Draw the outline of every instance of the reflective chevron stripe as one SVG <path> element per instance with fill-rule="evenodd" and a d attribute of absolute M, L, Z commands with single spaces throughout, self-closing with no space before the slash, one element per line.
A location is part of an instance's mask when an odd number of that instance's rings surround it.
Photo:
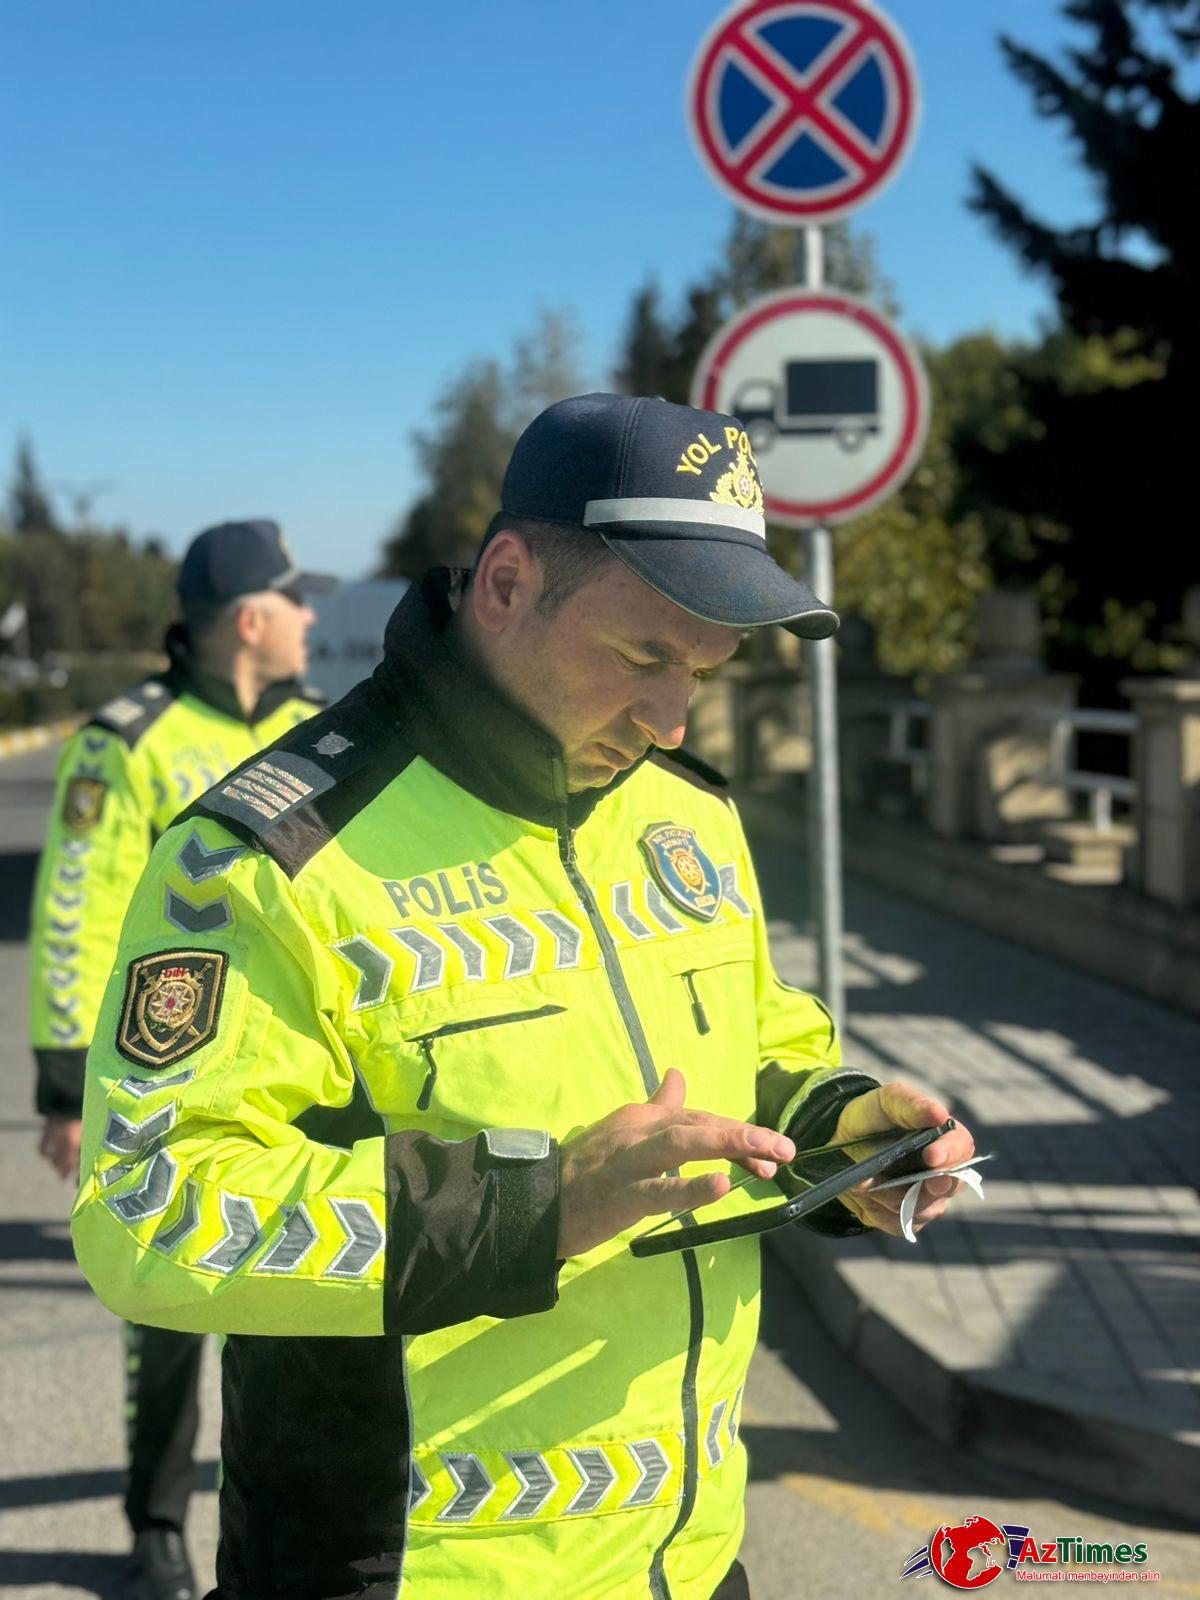
<path fill-rule="evenodd" d="M 191 883 L 199 883 L 226 872 L 245 851 L 245 846 L 239 845 L 209 849 L 204 844 L 198 832 L 193 829 L 178 855 L 177 862 Z M 215 781 L 210 779 L 209 786 Z"/>
<path fill-rule="evenodd" d="M 717 868 L 722 888 L 724 900 L 745 917 L 753 917 L 752 907 L 741 894 L 738 883 L 737 867 L 736 863 L 727 863 Z"/>
<path fill-rule="evenodd" d="M 85 896 L 80 892 L 63 893 L 52 890 L 50 897 L 51 903 L 58 908 L 65 911 L 77 910 L 83 905 Z"/>
<path fill-rule="evenodd" d="M 655 938 L 654 930 L 638 917 L 632 907 L 632 884 L 626 881 L 612 884 L 612 907 L 614 915 L 628 932 L 638 941 Z"/>
<path fill-rule="evenodd" d="M 668 933 L 677 933 L 686 931 L 686 927 L 670 908 L 657 885 L 651 879 L 645 879 L 644 883 L 647 905 L 653 917 Z"/>
<path fill-rule="evenodd" d="M 683 1495 L 684 1449 L 682 1433 L 672 1433 L 625 1442 L 588 1442 L 543 1450 L 418 1452 L 413 1461 L 410 1518 L 416 1525 L 533 1523 L 677 1504 Z M 713 1402 L 700 1413 L 700 1437 L 705 1441 L 698 1468 L 703 1476 L 719 1469 L 736 1444 L 736 1422 L 741 1400 L 741 1391 Z"/>
<path fill-rule="evenodd" d="M 123 1080 L 119 1086 L 120 1090 L 138 1099 L 144 1098 L 160 1090 L 182 1086 L 194 1076 L 195 1068 L 189 1068 L 165 1078 L 140 1079 L 130 1076 Z"/>
<path fill-rule="evenodd" d="M 76 1039 L 82 1036 L 82 1030 L 77 1022 L 72 1021 L 67 1023 L 51 1022 L 49 1031 L 54 1041 L 61 1045 L 67 1045 Z"/>
<path fill-rule="evenodd" d="M 583 940 L 581 930 L 567 917 L 556 911 L 548 910 L 533 913 L 554 937 L 556 948 L 555 970 L 570 970 L 579 966 Z"/>
<path fill-rule="evenodd" d="M 228 926 L 234 921 L 230 901 L 223 895 L 211 902 L 201 905 L 196 905 L 168 885 L 166 891 L 164 914 L 167 920 L 182 931 L 190 935 L 207 934 Z"/>
<path fill-rule="evenodd" d="M 61 847 L 64 853 L 74 859 L 80 859 L 89 852 L 92 846 L 92 842 L 88 840 L 80 840 L 64 839 L 61 843 Z"/>
<path fill-rule="evenodd" d="M 350 1009 L 356 1012 L 380 1003 L 387 993 L 394 966 L 392 958 L 364 936 L 357 935 L 336 942 L 329 947 L 360 974 L 359 985 Z"/>
<path fill-rule="evenodd" d="M 572 1449 L 567 1452 L 582 1480 L 581 1488 L 568 1504 L 566 1515 L 584 1515 L 597 1510 L 617 1480 L 617 1472 L 604 1448 L 593 1447 L 582 1449 Z"/>
<path fill-rule="evenodd" d="M 150 1146 L 160 1144 L 177 1119 L 178 1109 L 176 1103 L 170 1103 L 139 1123 L 132 1123 L 115 1112 L 110 1112 L 103 1142 L 106 1149 L 120 1156 L 144 1156 Z"/>
<path fill-rule="evenodd" d="M 183 1201 L 180 1215 L 174 1223 L 160 1227 L 152 1241 L 154 1248 L 165 1254 L 173 1253 L 199 1226 L 199 1192 L 197 1183 L 190 1178 L 186 1178 L 183 1187 Z"/>
<path fill-rule="evenodd" d="M 370 1206 L 364 1201 L 330 1198 L 330 1204 L 347 1236 L 346 1242 L 332 1263 L 321 1273 L 322 1278 L 355 1279 L 363 1277 L 384 1247 L 384 1234 Z"/>
<path fill-rule="evenodd" d="M 486 925 L 494 931 L 508 948 L 504 971 L 505 979 L 529 975 L 535 970 L 537 956 L 537 942 L 532 932 L 513 916 L 505 914 L 484 919 Z"/>
<path fill-rule="evenodd" d="M 82 866 L 73 866 L 65 862 L 59 864 L 56 874 L 57 878 L 64 884 L 73 887 L 82 883 L 86 880 L 88 869 Z"/>
<path fill-rule="evenodd" d="M 165 1151 L 160 1150 L 154 1155 L 137 1187 L 119 1196 L 106 1196 L 107 1204 L 126 1224 L 135 1224 L 164 1211 L 169 1203 L 177 1166 L 173 1158 Z"/>
<path fill-rule="evenodd" d="M 465 978 L 469 981 L 480 981 L 486 979 L 486 948 L 457 924 L 449 923 L 438 924 L 438 929 L 459 951 L 463 958 Z"/>
<path fill-rule="evenodd" d="M 48 984 L 57 989 L 67 989 L 79 981 L 79 973 L 77 969 L 59 968 L 50 968 L 47 974 Z"/>
<path fill-rule="evenodd" d="M 81 923 L 79 919 L 68 921 L 52 916 L 48 921 L 48 925 L 51 931 L 63 938 L 68 938 L 80 931 Z"/>
<path fill-rule="evenodd" d="M 253 1273 L 263 1273 L 285 1275 L 295 1271 L 317 1242 L 318 1233 L 302 1204 L 290 1209 L 285 1208 L 285 1220 L 278 1239 L 252 1269 Z"/>
<path fill-rule="evenodd" d="M 69 1018 L 76 1009 L 79 1003 L 78 995 L 67 998 L 60 998 L 53 996 L 48 996 L 48 1004 L 51 1011 L 64 1018 Z"/>
<path fill-rule="evenodd" d="M 408 990 L 410 995 L 438 987 L 442 980 L 447 957 L 445 948 L 427 934 L 411 928 L 393 928 L 388 931 L 402 946 L 416 957 L 416 965 Z"/>
<path fill-rule="evenodd" d="M 264 1240 L 255 1207 L 247 1197 L 222 1193 L 220 1197 L 221 1213 L 225 1228 L 222 1238 L 196 1264 L 226 1275 L 241 1266 Z"/>
<path fill-rule="evenodd" d="M 522 1491 L 503 1513 L 504 1520 L 527 1520 L 536 1516 L 558 1486 L 544 1455 L 537 1452 L 511 1452 L 507 1456 L 510 1466 L 522 1485 Z"/>
<path fill-rule="evenodd" d="M 494 1492 L 495 1485 L 485 1470 L 479 1456 L 468 1453 L 442 1455 L 442 1461 L 457 1487 L 454 1496 L 438 1513 L 438 1521 L 469 1521 L 484 1505 Z"/>

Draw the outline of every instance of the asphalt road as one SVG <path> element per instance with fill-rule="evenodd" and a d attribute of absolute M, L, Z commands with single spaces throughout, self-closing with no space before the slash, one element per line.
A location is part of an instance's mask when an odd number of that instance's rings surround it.
<path fill-rule="evenodd" d="M 74 1265 L 64 1221 L 71 1197 L 37 1156 L 26 1037 L 26 904 L 50 795 L 54 751 L 0 762 L 0 1002 L 7 1022 L 0 1043 L 0 1590 L 22 1597 L 116 1595 L 127 1541 L 121 1518 L 123 1363 L 119 1324 L 93 1299 Z M 1029 1526 L 1040 1542 L 1077 1535 L 1098 1543 L 1146 1541 L 1157 1594 L 1200 1600 L 1200 1537 L 1168 1520 L 1129 1514 L 1026 1472 L 1011 1471 L 935 1445 L 830 1343 L 798 1288 L 769 1260 L 763 1334 L 747 1391 L 742 1428 L 752 1461 L 745 1557 L 755 1600 L 831 1600 L 908 1590 L 900 1568 L 940 1523 L 975 1515 Z M 197 1493 L 189 1534 L 202 1584 L 211 1584 L 215 1539 L 219 1399 L 215 1356 L 208 1352 Z M 918 1593 L 953 1593 L 936 1578 L 927 1578 Z M 1005 1573 L 991 1589 L 995 1595 L 1015 1581 Z"/>

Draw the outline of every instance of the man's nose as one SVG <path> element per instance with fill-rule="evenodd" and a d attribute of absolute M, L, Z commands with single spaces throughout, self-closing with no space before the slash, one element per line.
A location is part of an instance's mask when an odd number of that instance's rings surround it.
<path fill-rule="evenodd" d="M 645 697 L 629 710 L 631 717 L 645 738 L 660 748 L 673 749 L 681 745 L 685 735 L 687 711 L 691 698 L 692 684 L 663 685 L 659 692 Z"/>

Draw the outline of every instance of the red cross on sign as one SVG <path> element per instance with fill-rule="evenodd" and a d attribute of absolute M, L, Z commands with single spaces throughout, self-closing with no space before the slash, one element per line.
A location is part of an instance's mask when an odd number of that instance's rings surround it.
<path fill-rule="evenodd" d="M 911 146 L 919 114 L 919 92 L 913 59 L 897 27 L 867 0 L 742 0 L 715 22 L 697 54 L 688 89 L 687 110 L 693 139 L 711 176 L 741 208 L 771 220 L 795 225 L 829 222 L 856 209 L 894 177 Z"/>

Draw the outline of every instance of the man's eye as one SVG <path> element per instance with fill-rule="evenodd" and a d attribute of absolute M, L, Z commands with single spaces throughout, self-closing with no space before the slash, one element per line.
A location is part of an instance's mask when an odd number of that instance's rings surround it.
<path fill-rule="evenodd" d="M 618 657 L 624 667 L 631 671 L 642 671 L 659 664 L 652 661 L 637 661 L 621 651 L 617 651 Z"/>

